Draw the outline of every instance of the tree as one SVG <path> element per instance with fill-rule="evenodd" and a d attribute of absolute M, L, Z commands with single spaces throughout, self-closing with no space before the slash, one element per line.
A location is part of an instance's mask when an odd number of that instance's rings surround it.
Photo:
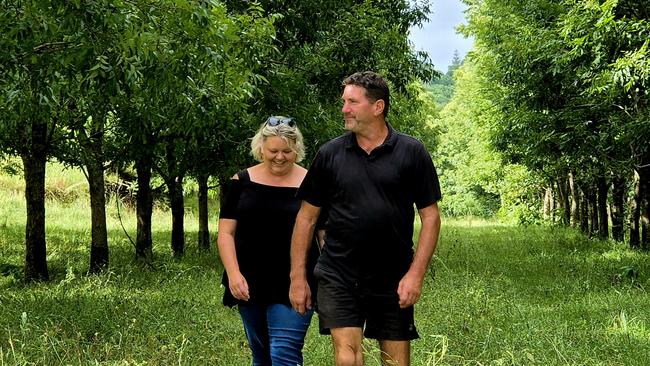
<path fill-rule="evenodd" d="M 68 61 L 65 56 L 65 50 L 75 46 L 65 38 L 57 16 L 58 7 L 38 1 L 11 2 L 2 0 L 0 8 L 0 31 L 3 35 L 0 46 L 0 89 L 2 96 L 0 103 L 1 117 L 3 122 L 0 126 L 0 150 L 6 153 L 21 156 L 25 182 L 25 194 L 27 209 L 26 234 L 25 281 L 47 280 L 49 276 L 46 259 L 45 216 L 45 165 L 60 139 L 61 134 L 60 125 L 66 117 L 61 104 L 68 84 L 59 70 L 66 68 Z"/>
<path fill-rule="evenodd" d="M 125 156 L 134 161 L 138 177 L 137 209 L 138 217 L 138 232 L 136 244 L 136 256 L 144 259 L 151 257 L 151 222 L 152 200 L 150 186 L 152 171 L 161 176 L 166 184 L 172 215 L 172 248 L 174 255 L 179 256 L 184 252 L 183 204 L 183 179 L 193 168 L 196 157 L 219 149 L 225 134 L 213 134 L 212 131 L 231 131 L 239 127 L 226 125 L 228 115 L 240 116 L 258 84 L 263 81 L 254 70 L 261 56 L 273 50 L 268 44 L 273 35 L 272 18 L 262 17 L 260 7 L 252 6 L 245 13 L 230 16 L 222 4 L 211 2 L 165 2 L 139 10 L 137 19 L 145 20 L 130 31 L 134 36 L 134 45 L 123 50 L 128 56 L 139 59 L 142 65 L 137 74 L 137 82 L 124 95 L 116 110 L 120 123 L 120 132 L 124 138 Z"/>
<path fill-rule="evenodd" d="M 542 0 L 501 2 L 487 1 L 465 1 L 470 7 L 470 21 L 464 31 L 476 37 L 477 46 L 473 57 L 477 60 L 482 77 L 498 86 L 501 94 L 492 99 L 503 112 L 504 119 L 495 125 L 492 142 L 512 161 L 521 162 L 534 171 L 543 172 L 548 178 L 548 183 L 565 181 L 569 173 L 582 192 L 593 204 L 591 219 L 594 229 L 604 238 L 607 234 L 606 206 L 609 182 L 613 179 L 620 183 L 619 172 L 626 172 L 646 155 L 647 148 L 636 148 L 630 153 L 629 146 L 638 146 L 639 136 L 648 137 L 646 127 L 640 127 L 638 121 L 645 113 L 645 106 L 635 94 L 646 94 L 647 72 L 642 69 L 645 64 L 647 24 L 647 6 L 627 1 L 610 1 L 598 2 L 583 0 L 559 2 Z M 564 193 L 560 202 L 565 216 L 571 213 Z M 563 190 L 564 183 L 555 186 Z"/>
<path fill-rule="evenodd" d="M 451 216 L 467 216 L 490 217 L 497 213 L 501 206 L 506 210 L 510 203 L 503 201 L 507 195 L 502 190 L 506 176 L 504 172 L 506 168 L 499 153 L 489 145 L 489 126 L 500 119 L 500 113 L 485 94 L 489 93 L 488 84 L 482 84 L 482 80 L 476 76 L 476 65 L 471 61 L 465 63 L 455 71 L 455 94 L 442 110 L 436 124 L 443 131 L 440 137 L 441 143 L 434 155 L 445 198 L 441 205 L 442 212 Z"/>
<path fill-rule="evenodd" d="M 408 42 L 408 29 L 425 18 L 429 5 L 412 6 L 406 1 L 363 1 L 331 2 L 317 7 L 308 2 L 265 2 L 261 5 L 232 1 L 230 11 L 217 1 L 99 1 L 45 3 L 36 1 L 2 2 L 0 25 L 3 32 L 0 83 L 3 124 L 0 128 L 0 147 L 3 152 L 23 157 L 28 215 L 26 234 L 26 278 L 47 279 L 44 213 L 44 164 L 51 157 L 84 168 L 90 185 L 92 217 L 91 272 L 100 271 L 108 266 L 108 245 L 106 237 L 104 171 L 108 165 L 125 167 L 132 163 L 137 173 L 137 205 L 138 227 L 136 257 L 148 259 L 152 256 L 151 227 L 152 196 L 151 177 L 157 173 L 165 182 L 173 214 L 172 249 L 177 256 L 184 251 L 182 184 L 184 177 L 196 176 L 204 196 L 210 175 L 222 181 L 250 160 L 244 142 L 269 114 L 294 115 L 314 148 L 341 131 L 339 104 L 340 80 L 353 72 L 366 69 L 377 70 L 389 78 L 394 91 L 395 126 L 435 144 L 432 130 L 426 122 L 431 113 L 419 97 L 421 90 L 412 84 L 415 79 L 429 80 L 437 74 L 424 53 L 413 53 Z M 206 246 L 207 218 L 203 217 L 202 233 Z M 346 25 L 351 23 L 359 25 L 351 33 Z"/>
<path fill-rule="evenodd" d="M 182 178 L 190 164 L 176 157 L 185 155 L 198 146 L 186 144 L 205 131 L 220 127 L 218 117 L 243 110 L 259 79 L 252 69 L 258 64 L 258 55 L 273 50 L 268 44 L 273 34 L 272 19 L 262 17 L 258 7 L 252 7 L 250 12 L 230 17 L 223 6 L 213 1 L 173 2 L 113 1 L 65 2 L 46 3 L 25 1 L 2 6 L 3 53 L 2 58 L 2 119 L 7 121 L 0 129 L 1 151 L 23 156 L 28 208 L 26 251 L 26 279 L 47 279 L 47 271 L 44 223 L 44 176 L 46 159 L 53 157 L 83 168 L 90 185 L 92 217 L 91 272 L 100 271 L 108 266 L 108 245 L 106 236 L 104 170 L 111 159 L 122 165 L 132 158 L 138 172 L 138 234 L 137 257 L 151 257 L 151 220 L 152 198 L 150 188 L 151 171 L 155 167 L 165 177 L 174 214 L 173 245 L 175 254 L 183 254 L 183 227 Z"/>
<path fill-rule="evenodd" d="M 407 1 L 379 1 L 375 0 L 355 1 L 276 1 L 264 0 L 259 3 L 267 14 L 278 14 L 279 18 L 275 23 L 276 35 L 273 45 L 279 52 L 263 60 L 265 66 L 262 74 L 268 82 L 261 86 L 260 99 L 251 107 L 252 128 L 247 132 L 249 136 L 268 115 L 285 114 L 295 118 L 309 143 L 307 156 L 314 154 L 320 145 L 343 131 L 340 121 L 340 82 L 355 71 L 372 70 L 382 73 L 391 83 L 394 93 L 408 95 L 411 82 L 418 79 L 429 80 L 438 75 L 425 53 L 413 53 L 408 40 L 408 30 L 414 25 L 422 23 L 429 11 L 428 4 L 414 5 Z M 240 1 L 226 1 L 229 8 L 239 12 L 245 4 Z M 242 165 L 229 168 L 230 177 Z M 416 98 L 417 94 L 408 96 Z"/>
<path fill-rule="evenodd" d="M 59 71 L 69 83 L 63 106 L 69 118 L 65 123 L 69 132 L 66 146 L 56 153 L 58 159 L 64 162 L 82 168 L 89 184 L 91 211 L 90 273 L 96 273 L 106 269 L 109 263 L 109 251 L 106 222 L 106 194 L 104 173 L 106 165 L 117 157 L 109 137 L 110 132 L 115 126 L 115 116 L 113 112 L 116 98 L 129 82 L 129 77 L 136 65 L 123 57 L 120 51 L 135 9 L 131 2 L 95 1 L 91 2 L 64 2 L 60 5 L 59 14 L 64 14 L 64 21 L 61 26 L 66 38 L 76 46 L 65 53 L 69 63 L 68 67 Z M 114 153 L 106 153 L 107 148 Z"/>

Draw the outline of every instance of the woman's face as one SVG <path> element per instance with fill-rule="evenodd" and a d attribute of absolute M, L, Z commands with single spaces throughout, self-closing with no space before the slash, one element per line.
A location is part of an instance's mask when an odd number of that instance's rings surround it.
<path fill-rule="evenodd" d="M 271 136 L 266 138 L 262 146 L 262 150 L 263 162 L 268 165 L 274 175 L 282 175 L 286 174 L 290 171 L 297 159 L 297 154 L 283 138 L 276 136 Z"/>

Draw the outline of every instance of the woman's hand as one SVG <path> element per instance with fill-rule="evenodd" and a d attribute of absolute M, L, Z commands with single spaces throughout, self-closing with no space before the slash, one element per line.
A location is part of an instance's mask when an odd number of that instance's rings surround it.
<path fill-rule="evenodd" d="M 232 276 L 228 275 L 229 283 L 229 288 L 231 293 L 235 298 L 239 300 L 248 301 L 250 297 L 249 292 L 249 288 L 246 280 L 241 272 L 237 272 Z"/>

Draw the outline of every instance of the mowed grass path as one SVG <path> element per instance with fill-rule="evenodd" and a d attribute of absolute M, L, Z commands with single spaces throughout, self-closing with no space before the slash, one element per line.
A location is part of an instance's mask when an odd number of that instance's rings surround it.
<path fill-rule="evenodd" d="M 518 227 L 489 222 L 444 219 L 439 249 L 415 312 L 421 339 L 413 342 L 413 365 L 646 365 L 650 363 L 650 299 L 648 295 L 650 266 L 647 254 L 628 250 L 624 245 L 589 240 L 570 229 L 547 227 Z M 20 279 L 24 254 L 24 199 L 19 191 L 0 190 L 0 365 L 250 365 L 249 354 L 237 311 L 221 306 L 221 265 L 215 250 L 202 255 L 196 251 L 196 216 L 189 210 L 187 216 L 187 255 L 180 261 L 172 259 L 169 248 L 170 214 L 158 208 L 154 215 L 155 262 L 150 266 L 133 261 L 134 249 L 121 228 L 115 202 L 109 204 L 111 271 L 99 276 L 86 275 L 90 235 L 88 206 L 82 198 L 65 203 L 49 199 L 47 204 L 48 262 L 52 279 L 48 283 L 25 285 Z M 330 338 L 318 335 L 315 316 L 305 347 L 305 365 L 333 365 Z M 133 210 L 122 207 L 120 215 L 129 235 L 136 236 Z M 367 341 L 366 365 L 379 365 L 376 344 Z"/>

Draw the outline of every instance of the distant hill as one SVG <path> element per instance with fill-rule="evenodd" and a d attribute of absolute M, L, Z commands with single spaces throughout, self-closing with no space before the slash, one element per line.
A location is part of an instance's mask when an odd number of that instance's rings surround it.
<path fill-rule="evenodd" d="M 463 61 L 456 50 L 453 60 L 446 73 L 441 73 L 441 77 L 430 82 L 424 85 L 425 89 L 432 94 L 437 105 L 441 110 L 451 99 L 454 92 L 454 72 L 462 65 Z"/>

